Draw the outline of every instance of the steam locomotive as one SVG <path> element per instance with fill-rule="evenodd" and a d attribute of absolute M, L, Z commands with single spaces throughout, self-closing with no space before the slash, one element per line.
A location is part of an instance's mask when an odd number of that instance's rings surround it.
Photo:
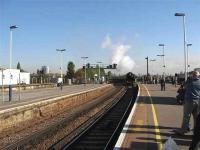
<path fill-rule="evenodd" d="M 136 76 L 131 72 L 128 72 L 126 75 L 126 80 L 125 78 L 126 86 L 133 86 L 133 84 L 135 81 Z"/>

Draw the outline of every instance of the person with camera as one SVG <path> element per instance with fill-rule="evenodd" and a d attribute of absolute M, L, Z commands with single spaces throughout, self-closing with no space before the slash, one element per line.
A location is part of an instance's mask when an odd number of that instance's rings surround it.
<path fill-rule="evenodd" d="M 194 127 L 195 129 L 197 115 L 198 115 L 200 103 L 200 83 L 199 72 L 197 71 L 193 71 L 192 73 L 192 77 L 188 79 L 185 85 L 185 93 L 184 97 L 183 112 L 183 118 L 182 125 L 180 129 L 174 130 L 176 134 L 183 135 L 186 133 L 190 131 L 189 123 L 191 115 L 191 114 L 193 115 L 194 123 Z"/>

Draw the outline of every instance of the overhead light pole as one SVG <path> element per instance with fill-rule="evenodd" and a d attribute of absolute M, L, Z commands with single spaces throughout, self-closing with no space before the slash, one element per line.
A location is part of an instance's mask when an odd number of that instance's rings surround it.
<path fill-rule="evenodd" d="M 1 86 L 2 92 L 2 102 L 4 102 L 4 85 L 3 80 L 4 82 L 4 77 L 3 70 L 5 69 L 1 68 L 2 80 L 1 78 L 2 82 L 1 80 L 2 84 Z"/>
<path fill-rule="evenodd" d="M 149 74 L 148 66 L 148 62 L 149 60 L 148 55 L 145 59 L 147 60 L 147 78 Z"/>
<path fill-rule="evenodd" d="M 159 57 L 164 57 L 164 55 L 155 55 Z M 164 66 L 163 64 L 162 67 Z"/>
<path fill-rule="evenodd" d="M 164 49 L 165 45 L 163 44 L 161 44 L 157 45 L 162 47 L 162 51 L 163 65 L 163 77 L 165 81 L 165 66 L 166 68 L 165 59 L 165 53 Z"/>
<path fill-rule="evenodd" d="M 12 50 L 13 46 L 12 48 L 13 44 L 13 40 L 12 42 L 13 36 L 12 38 L 13 34 L 13 30 L 17 28 L 19 28 L 15 25 L 11 26 L 10 27 L 10 60 L 9 58 L 10 62 L 9 65 L 11 70 L 12 68 Z"/>
<path fill-rule="evenodd" d="M 13 100 L 12 99 L 12 87 L 11 82 L 12 76 L 11 72 L 12 66 L 12 55 L 13 41 L 13 30 L 17 28 L 19 28 L 15 25 L 11 26 L 10 27 L 10 48 L 9 63 L 10 77 L 9 92 L 9 101 Z"/>
<path fill-rule="evenodd" d="M 99 77 L 98 80 L 100 84 L 100 77 L 101 79 L 100 72 L 100 64 L 103 62 L 97 62 L 99 67 L 99 75 L 98 75 Z"/>
<path fill-rule="evenodd" d="M 88 59 L 88 57 L 86 56 L 82 56 L 84 57 L 80 57 L 84 60 L 85 68 L 85 85 L 86 83 L 86 59 Z"/>
<path fill-rule="evenodd" d="M 189 61 L 189 46 L 192 46 L 192 44 L 187 44 L 187 70 L 189 74 L 189 66 L 190 68 Z"/>
<path fill-rule="evenodd" d="M 183 17 L 183 24 L 184 38 L 184 64 L 185 72 L 184 70 L 185 78 L 185 82 L 187 79 L 187 71 L 188 73 L 187 69 L 188 69 L 186 61 L 187 60 L 186 56 L 187 58 L 186 53 L 186 30 L 185 17 L 185 13 L 175 13 L 175 16 L 182 17 Z"/>
<path fill-rule="evenodd" d="M 149 61 L 154 62 L 156 61 L 156 59 L 152 59 Z M 152 64 L 152 75 L 153 73 L 153 68 L 154 68 Z"/>
<path fill-rule="evenodd" d="M 63 52 L 67 50 L 65 49 L 56 49 L 56 51 L 60 52 L 60 67 L 61 81 L 61 89 L 62 91 L 63 78 L 63 74 L 62 70 L 63 66 L 62 68 L 63 58 Z"/>

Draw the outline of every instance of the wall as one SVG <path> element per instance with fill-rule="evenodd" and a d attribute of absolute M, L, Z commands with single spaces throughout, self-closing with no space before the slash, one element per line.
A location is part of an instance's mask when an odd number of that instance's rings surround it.
<path fill-rule="evenodd" d="M 68 95 L 50 99 L 22 106 L 5 110 L 0 111 L 0 132 L 5 129 L 14 127 L 18 126 L 22 122 L 32 121 L 34 119 L 40 118 L 39 119 L 46 117 L 50 117 L 54 116 L 59 113 L 67 110 L 82 104 L 95 98 L 111 90 L 114 87 L 111 85 L 105 85 L 105 86 L 79 93 L 73 94 Z"/>

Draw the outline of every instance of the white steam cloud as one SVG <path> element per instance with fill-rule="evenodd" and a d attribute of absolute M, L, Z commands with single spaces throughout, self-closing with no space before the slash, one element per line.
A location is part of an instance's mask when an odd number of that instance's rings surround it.
<path fill-rule="evenodd" d="M 104 40 L 102 44 L 102 48 L 107 49 L 109 49 L 113 51 L 112 60 L 111 59 L 112 63 L 111 61 L 112 64 L 116 63 L 117 65 L 117 72 L 123 74 L 130 72 L 133 72 L 135 64 L 134 60 L 133 60 L 130 56 L 126 55 L 126 53 L 131 47 L 130 45 L 120 44 L 116 44 L 112 43 L 112 41 L 109 35 L 107 35 Z"/>

